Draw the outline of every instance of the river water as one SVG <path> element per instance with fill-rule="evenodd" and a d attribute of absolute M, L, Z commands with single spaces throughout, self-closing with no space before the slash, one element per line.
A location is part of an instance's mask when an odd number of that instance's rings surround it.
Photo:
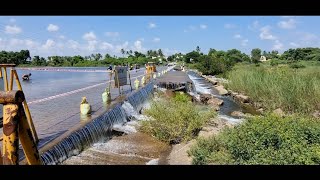
<path fill-rule="evenodd" d="M 101 95 L 106 87 L 109 86 L 110 74 L 105 67 L 83 68 L 68 68 L 60 67 L 58 68 L 16 68 L 32 117 L 40 142 L 39 147 L 43 146 L 76 125 L 82 121 L 80 114 L 80 106 L 81 98 L 85 96 L 87 100 L 92 106 L 92 117 L 96 117 L 107 108 L 103 105 Z M 140 79 L 145 74 L 145 68 L 130 71 L 132 87 L 134 88 L 133 80 Z M 119 88 L 113 88 L 114 81 L 112 82 L 111 91 L 112 100 L 119 96 Z M 30 81 L 22 81 L 21 77 L 24 74 L 28 74 L 31 73 Z M 125 93 L 132 92 L 129 83 L 128 83 L 121 92 Z M 157 67 L 157 70 L 162 71 L 165 67 Z M 14 89 L 17 89 L 15 83 L 14 84 Z M 2 129 L 0 129 L 1 133 L 2 135 Z"/>

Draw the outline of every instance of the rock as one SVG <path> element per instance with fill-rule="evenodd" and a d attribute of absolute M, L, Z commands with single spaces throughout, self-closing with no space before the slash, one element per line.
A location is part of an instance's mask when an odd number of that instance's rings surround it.
<path fill-rule="evenodd" d="M 236 99 L 243 103 L 249 103 L 249 97 L 241 94 L 239 94 L 235 96 Z"/>
<path fill-rule="evenodd" d="M 210 101 L 209 99 L 207 103 L 211 105 L 215 105 L 219 106 L 223 105 L 224 101 L 220 99 L 216 98 L 211 98 Z"/>
<path fill-rule="evenodd" d="M 210 94 L 201 94 L 200 96 L 200 100 L 203 104 L 207 104 L 208 102 L 212 97 L 212 95 Z"/>
<path fill-rule="evenodd" d="M 219 85 L 217 86 L 213 86 L 219 91 L 217 92 L 221 95 L 227 95 L 230 93 L 223 87 L 225 86 Z"/>
<path fill-rule="evenodd" d="M 175 93 L 171 90 L 166 90 L 165 92 L 165 96 L 169 98 L 176 96 L 175 95 Z"/>
<path fill-rule="evenodd" d="M 264 111 L 264 109 L 263 108 L 259 108 L 257 111 L 261 113 L 265 112 Z"/>
<path fill-rule="evenodd" d="M 257 109 L 262 108 L 262 104 L 258 102 L 254 102 L 253 105 L 254 103 L 254 107 L 259 108 Z"/>
<path fill-rule="evenodd" d="M 320 112 L 317 110 L 311 115 L 316 118 L 320 118 Z"/>
<path fill-rule="evenodd" d="M 231 91 L 230 92 L 231 96 L 234 97 L 239 94 L 239 93 Z"/>
<path fill-rule="evenodd" d="M 275 110 L 274 109 L 273 113 L 279 116 L 284 117 L 285 115 L 285 114 L 281 108 L 279 108 Z"/>
<path fill-rule="evenodd" d="M 207 78 L 209 82 L 211 82 L 213 85 L 217 85 L 218 83 L 218 81 L 216 79 L 212 78 Z"/>
<path fill-rule="evenodd" d="M 231 116 L 244 117 L 245 117 L 245 114 L 243 112 L 239 111 L 235 111 L 231 113 Z"/>

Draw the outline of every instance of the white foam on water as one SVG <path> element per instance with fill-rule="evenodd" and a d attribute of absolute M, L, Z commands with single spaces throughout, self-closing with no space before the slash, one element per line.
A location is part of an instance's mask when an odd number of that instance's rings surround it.
<path fill-rule="evenodd" d="M 194 86 L 195 86 L 197 92 L 203 94 L 212 94 L 212 92 L 210 88 L 205 86 L 202 86 L 204 85 L 197 80 L 199 80 L 202 78 L 198 78 L 188 74 L 189 78 L 194 82 Z"/>
<path fill-rule="evenodd" d="M 145 115 L 138 114 L 140 113 L 138 112 L 137 112 L 129 102 L 125 101 L 124 102 L 122 105 L 122 107 L 125 111 L 128 117 L 134 117 L 136 121 L 137 120 L 143 120 L 147 118 Z M 147 105 L 147 103 L 144 103 L 144 105 Z M 150 105 L 149 106 L 150 108 Z M 143 107 L 144 109 L 144 106 Z"/>
<path fill-rule="evenodd" d="M 218 118 L 224 119 L 233 124 L 238 124 L 240 123 L 245 119 L 241 118 L 239 119 L 231 117 L 232 116 L 222 115 L 218 115 Z"/>
<path fill-rule="evenodd" d="M 159 161 L 159 159 L 153 159 L 149 161 L 145 164 L 148 165 L 158 165 Z"/>
<path fill-rule="evenodd" d="M 117 124 L 113 126 L 113 130 L 114 130 L 126 133 L 127 134 L 136 133 L 137 131 L 135 127 L 129 124 L 130 125 L 126 124 L 122 125 L 121 124 Z"/>

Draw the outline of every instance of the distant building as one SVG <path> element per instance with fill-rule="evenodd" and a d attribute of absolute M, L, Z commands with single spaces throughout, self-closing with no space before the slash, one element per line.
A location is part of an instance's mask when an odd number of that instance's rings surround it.
<path fill-rule="evenodd" d="M 260 59 L 261 62 L 267 61 L 266 57 L 265 56 L 261 56 Z"/>

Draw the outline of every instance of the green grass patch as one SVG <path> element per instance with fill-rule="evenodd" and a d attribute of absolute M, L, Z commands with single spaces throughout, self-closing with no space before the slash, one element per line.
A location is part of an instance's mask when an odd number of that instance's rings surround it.
<path fill-rule="evenodd" d="M 184 94 L 177 93 L 174 98 L 162 98 L 158 100 L 151 103 L 151 108 L 144 111 L 145 115 L 149 116 L 151 120 L 143 121 L 140 130 L 143 132 L 150 134 L 160 140 L 172 144 L 179 143 L 185 141 L 187 141 L 195 137 L 201 129 L 211 118 L 215 117 L 216 113 L 213 109 L 204 109 L 192 103 L 190 97 Z"/>
<path fill-rule="evenodd" d="M 265 117 L 254 117 L 233 128 L 229 128 L 224 130 L 217 136 L 204 139 L 198 139 L 196 144 L 187 152 L 192 156 L 193 161 L 192 163 L 197 165 L 206 164 L 234 164 L 247 165 L 252 164 L 275 165 L 295 165 L 316 164 L 320 164 L 320 122 L 316 120 L 303 117 L 299 117 L 295 116 L 282 118 L 274 115 L 268 115 Z"/>

